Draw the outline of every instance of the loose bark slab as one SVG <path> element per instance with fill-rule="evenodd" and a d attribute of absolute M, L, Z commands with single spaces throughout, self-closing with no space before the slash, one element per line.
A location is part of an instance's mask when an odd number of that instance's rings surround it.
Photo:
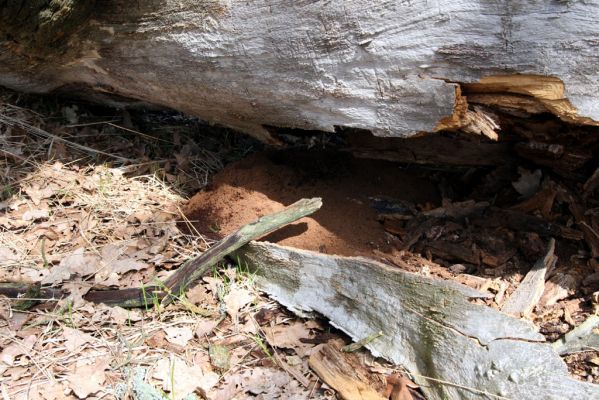
<path fill-rule="evenodd" d="M 530 324 L 484 306 L 473 304 L 468 300 L 478 292 L 461 286 L 408 273 L 368 259 L 331 256 L 260 242 L 252 242 L 237 252 L 238 256 L 256 270 L 258 286 L 279 302 L 302 316 L 315 312 L 327 317 L 332 324 L 345 332 L 356 341 L 382 330 L 384 335 L 365 346 L 376 356 L 381 356 L 408 369 L 430 399 L 524 398 L 529 399 L 590 399 L 599 397 L 599 387 L 570 378 L 565 364 L 544 339 Z"/>
<path fill-rule="evenodd" d="M 558 258 L 554 255 L 555 245 L 555 240 L 551 238 L 547 247 L 546 254 L 534 264 L 533 268 L 529 271 L 518 287 L 507 300 L 502 307 L 501 311 L 517 317 L 529 315 L 540 300 L 544 290 L 546 273 L 556 264 Z"/>
<path fill-rule="evenodd" d="M 599 351 L 599 316 L 595 315 L 592 315 L 580 325 L 565 335 L 553 344 L 555 351 L 562 355 L 591 350 Z"/>
<path fill-rule="evenodd" d="M 135 2 L 120 0 L 72 1 L 39 1 L 18 0 L 0 2 L 0 84 L 19 90 L 46 92 L 60 88 L 71 93 L 76 89 L 89 88 L 86 96 L 123 105 L 122 96 L 169 107 L 253 134 L 264 140 L 274 140 L 264 125 L 330 131 L 339 126 L 367 129 L 380 136 L 408 137 L 422 131 L 433 132 L 442 129 L 458 129 L 492 136 L 494 123 L 474 107 L 468 107 L 467 98 L 472 93 L 480 104 L 496 104 L 536 110 L 541 107 L 567 120 L 592 123 L 599 120 L 597 53 L 599 4 L 591 1 L 516 2 L 475 0 L 455 1 L 362 1 L 354 0 L 308 1 L 155 0 Z M 521 97 L 524 101 L 506 101 L 504 96 Z"/>

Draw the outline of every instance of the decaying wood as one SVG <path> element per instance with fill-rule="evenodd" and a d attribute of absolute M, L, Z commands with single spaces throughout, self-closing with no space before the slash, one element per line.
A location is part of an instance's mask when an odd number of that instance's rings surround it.
<path fill-rule="evenodd" d="M 357 157 L 387 160 L 411 164 L 432 164 L 437 165 L 441 164 L 463 166 L 492 166 L 503 165 L 513 161 L 513 156 L 510 152 L 510 145 L 505 143 L 498 143 L 486 142 L 462 136 L 451 136 L 431 135 L 406 139 L 399 141 L 388 138 L 381 138 L 358 132 L 353 132 L 349 138 L 349 151 Z"/>
<path fill-rule="evenodd" d="M 345 400 L 384 400 L 385 398 L 367 383 L 367 379 L 351 364 L 345 358 L 346 356 L 329 344 L 325 344 L 309 357 L 309 367 L 328 385 L 335 389 L 340 397 Z"/>
<path fill-rule="evenodd" d="M 593 226 L 590 216 L 586 212 L 579 197 L 571 191 L 563 186 L 559 186 L 557 195 L 561 200 L 567 204 L 576 222 L 582 231 L 583 237 L 590 249 L 593 258 L 599 257 L 599 232 Z"/>
<path fill-rule="evenodd" d="M 465 244 L 451 242 L 443 240 L 436 240 L 432 241 L 427 241 L 423 246 L 432 253 L 432 254 L 445 260 L 462 261 L 475 265 L 480 265 L 481 259 L 481 255 L 479 250 Z"/>
<path fill-rule="evenodd" d="M 581 231 L 546 221 L 543 219 L 514 210 L 501 209 L 497 207 L 492 207 L 481 217 L 472 219 L 472 223 L 477 225 L 489 227 L 506 227 L 515 231 L 530 232 L 534 232 L 543 237 L 557 236 L 573 240 L 582 240 L 584 237 Z"/>
<path fill-rule="evenodd" d="M 598 186 L 599 188 L 599 169 L 598 167 L 595 171 L 588 179 L 585 183 L 583 188 L 585 197 L 590 195 Z"/>
<path fill-rule="evenodd" d="M 367 129 L 380 136 L 406 137 L 422 132 L 433 132 L 443 129 L 460 129 L 476 133 L 493 134 L 493 124 L 482 111 L 468 105 L 468 96 L 476 95 L 478 104 L 507 104 L 502 96 L 519 96 L 523 101 L 510 101 L 508 107 L 530 110 L 534 103 L 568 121 L 588 124 L 598 120 L 596 52 L 599 29 L 593 17 L 599 14 L 599 4 L 587 1 L 518 2 L 490 2 L 485 0 L 376 2 L 352 0 L 285 2 L 270 0 L 255 2 L 220 0 L 143 1 L 131 6 L 131 1 L 39 1 L 15 0 L 0 3 L 0 84 L 19 90 L 43 92 L 59 89 L 111 104 L 150 103 L 166 106 L 244 131 L 269 142 L 275 140 L 265 126 L 333 131 L 339 126 Z"/>
<path fill-rule="evenodd" d="M 385 334 L 366 346 L 376 356 L 381 356 L 408 369 L 431 400 L 453 398 L 473 399 L 494 398 L 557 399 L 575 398 L 588 399 L 597 397 L 599 390 L 597 386 L 575 380 L 569 377 L 566 365 L 539 333 L 530 324 L 484 306 L 471 303 L 467 294 L 475 291 L 468 289 L 459 290 L 446 282 L 408 273 L 367 259 L 330 256 L 266 243 L 252 242 L 238 251 L 236 255 L 255 269 L 257 285 L 276 300 L 298 314 L 305 315 L 315 312 L 329 319 L 333 324 L 357 341 L 381 330 Z"/>
<path fill-rule="evenodd" d="M 599 316 L 596 315 L 592 315 L 580 325 L 566 334 L 560 339 L 553 344 L 555 351 L 561 355 L 590 350 L 599 351 Z"/>
<path fill-rule="evenodd" d="M 547 272 L 557 263 L 557 258 L 554 254 L 555 248 L 555 240 L 551 237 L 545 255 L 535 263 L 533 267 L 527 274 L 518 287 L 506 301 L 502 306 L 501 311 L 517 317 L 528 316 L 533 310 L 541 298 L 545 287 L 545 279 Z"/>
<path fill-rule="evenodd" d="M 188 261 L 181 267 L 161 285 L 153 284 L 143 288 L 134 288 L 110 290 L 97 290 L 88 292 L 84 297 L 85 300 L 96 303 L 100 303 L 127 308 L 152 306 L 154 300 L 172 301 L 170 294 L 176 296 L 183 292 L 189 285 L 198 279 L 207 271 L 226 256 L 252 240 L 257 239 L 316 211 L 322 206 L 321 198 L 303 199 L 277 212 L 264 216 L 232 233 L 201 254 Z M 33 291 L 37 299 L 52 299 L 65 297 L 67 293 L 59 289 L 40 289 L 38 285 L 33 285 L 14 283 L 2 283 L 0 287 L 0 293 L 14 299 L 26 296 Z"/>

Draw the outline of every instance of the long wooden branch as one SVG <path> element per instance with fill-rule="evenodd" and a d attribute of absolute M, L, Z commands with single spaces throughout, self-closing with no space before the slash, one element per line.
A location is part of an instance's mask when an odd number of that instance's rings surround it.
<path fill-rule="evenodd" d="M 322 201 L 319 197 L 310 199 L 302 199 L 278 212 L 264 216 L 229 235 L 208 250 L 183 264 L 164 284 L 138 288 L 91 291 L 84 296 L 85 300 L 96 303 L 100 303 L 127 308 L 142 307 L 153 304 L 154 299 L 169 302 L 174 298 L 168 294 L 178 295 L 187 289 L 189 285 L 198 280 L 202 275 L 226 256 L 253 240 L 264 236 L 318 210 L 322 205 Z M 55 299 L 67 296 L 68 292 L 57 289 L 40 288 L 35 285 L 16 283 L 0 283 L 0 294 L 14 299 L 33 296 L 37 299 Z"/>

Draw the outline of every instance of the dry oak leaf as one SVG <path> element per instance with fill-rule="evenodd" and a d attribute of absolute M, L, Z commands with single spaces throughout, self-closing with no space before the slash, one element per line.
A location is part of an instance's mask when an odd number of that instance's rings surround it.
<path fill-rule="evenodd" d="M 8 262 L 17 261 L 19 257 L 18 256 L 13 250 L 6 246 L 0 246 L 0 263 Z"/>
<path fill-rule="evenodd" d="M 219 378 L 218 374 L 211 372 L 205 372 L 198 366 L 188 366 L 184 361 L 176 356 L 171 360 L 164 358 L 158 361 L 155 368 L 152 377 L 161 381 L 163 390 L 170 393 L 169 398 L 173 398 L 177 400 L 183 399 L 198 389 L 205 394 L 218 382 Z"/>
<path fill-rule="evenodd" d="M 81 276 L 90 275 L 94 273 L 100 268 L 99 257 L 94 255 L 88 255 L 84 254 L 84 248 L 78 248 L 69 255 L 62 259 L 58 266 L 53 267 L 49 275 L 43 278 L 42 284 L 56 284 L 69 279 L 74 274 Z"/>
<path fill-rule="evenodd" d="M 10 366 L 14 365 L 15 359 L 19 356 L 24 354 L 28 354 L 33 347 L 37 340 L 37 338 L 35 335 L 31 335 L 21 340 L 15 339 L 14 342 L 9 345 L 3 349 L 2 353 L 0 353 L 0 360 L 4 363 Z"/>
<path fill-rule="evenodd" d="M 102 358 L 97 358 L 94 360 L 94 364 L 81 364 L 78 362 L 73 371 L 66 376 L 70 387 L 78 398 L 86 398 L 90 395 L 98 392 L 104 388 L 104 383 L 106 379 L 105 370 L 109 367 L 110 359 L 111 358 L 106 357 Z"/>
<path fill-rule="evenodd" d="M 232 287 L 229 293 L 224 296 L 224 300 L 227 313 L 230 315 L 233 321 L 237 321 L 238 314 L 240 309 L 254 300 L 255 296 L 253 293 L 246 289 L 236 287 Z"/>
<path fill-rule="evenodd" d="M 166 335 L 166 339 L 171 343 L 180 346 L 185 347 L 189 341 L 193 338 L 194 335 L 192 329 L 189 327 L 168 327 L 163 329 Z"/>
<path fill-rule="evenodd" d="M 81 331 L 80 330 L 67 327 L 63 327 L 63 335 L 65 339 L 65 347 L 69 352 L 73 353 L 82 346 L 95 340 L 92 336 Z"/>
<path fill-rule="evenodd" d="M 299 340 L 301 339 L 311 337 L 310 330 L 306 327 L 304 323 L 297 321 L 290 325 L 277 325 L 273 327 L 265 329 L 269 344 L 275 347 L 282 348 L 287 348 L 291 349 L 299 347 L 303 347 L 307 346 Z M 311 344 L 306 347 L 313 347 L 313 345 Z"/>

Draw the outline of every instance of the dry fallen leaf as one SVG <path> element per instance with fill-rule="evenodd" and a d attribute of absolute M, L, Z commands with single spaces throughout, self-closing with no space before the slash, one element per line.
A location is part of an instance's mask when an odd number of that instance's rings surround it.
<path fill-rule="evenodd" d="M 26 211 L 20 218 L 24 221 L 33 221 L 43 219 L 47 219 L 49 216 L 49 211 L 48 207 L 43 209 L 35 209 Z"/>
<path fill-rule="evenodd" d="M 157 362 L 152 377 L 162 381 L 162 389 L 170 394 L 169 398 L 173 398 L 176 400 L 183 399 L 198 389 L 204 393 L 208 392 L 218 382 L 219 378 L 218 374 L 211 372 L 204 372 L 200 366 L 188 366 L 185 361 L 177 357 L 173 357 L 172 361 L 165 358 L 161 359 Z"/>
<path fill-rule="evenodd" d="M 265 331 L 268 337 L 269 344 L 275 347 L 292 349 L 305 344 L 303 344 L 299 339 L 311 337 L 310 331 L 306 327 L 304 323 L 297 321 L 290 325 L 277 325 L 271 328 L 265 328 Z M 309 345 L 308 347 L 313 347 L 313 345 Z"/>
<path fill-rule="evenodd" d="M 83 361 L 78 362 L 73 371 L 67 375 L 67 380 L 70 387 L 78 398 L 86 398 L 90 395 L 98 392 L 104 388 L 104 383 L 106 379 L 105 370 L 109 367 L 110 359 L 111 358 L 106 357 L 102 358 L 96 358 L 93 360 L 93 364 L 83 364 Z"/>
<path fill-rule="evenodd" d="M 186 346 L 189 341 L 193 338 L 193 330 L 189 327 L 168 327 L 163 329 L 166 334 L 166 338 L 170 343 L 184 347 Z"/>
<path fill-rule="evenodd" d="M 15 339 L 12 343 L 3 349 L 2 353 L 0 353 L 0 360 L 4 363 L 10 366 L 14 364 L 16 358 L 21 355 L 28 354 L 33 347 L 37 340 L 37 338 L 35 335 L 31 335 L 22 340 Z"/>
<path fill-rule="evenodd" d="M 119 274 L 123 274 L 130 271 L 138 271 L 147 268 L 148 266 L 147 264 L 141 261 L 135 260 L 131 258 L 126 258 L 128 259 L 123 259 L 115 261 L 109 264 L 111 271 Z"/>
<path fill-rule="evenodd" d="M 386 395 L 392 400 L 413 400 L 413 397 L 409 389 L 417 389 L 419 385 L 417 385 L 408 378 L 404 377 L 397 373 L 387 376 L 387 386 Z"/>
<path fill-rule="evenodd" d="M 248 290 L 243 288 L 233 287 L 228 294 L 224 296 L 224 300 L 227 312 L 231 317 L 234 322 L 237 322 L 238 313 L 241 308 L 250 303 L 254 300 L 255 296 L 253 293 Z"/>
<path fill-rule="evenodd" d="M 13 250 L 6 246 L 0 246 L 0 263 L 16 261 L 19 258 L 16 253 L 13 252 Z"/>
<path fill-rule="evenodd" d="M 208 319 L 203 319 L 203 320 L 199 322 L 196 326 L 195 331 L 196 336 L 201 339 L 203 339 L 205 335 L 210 334 L 216 327 L 218 323 L 219 322 L 214 320 Z"/>
<path fill-rule="evenodd" d="M 124 325 L 125 323 L 136 322 L 142 318 L 138 310 L 133 309 L 129 310 L 116 306 L 114 307 L 109 307 L 108 313 L 109 317 L 115 324 L 120 325 Z"/>
<path fill-rule="evenodd" d="M 56 284 L 69 279 L 74 274 L 82 277 L 95 273 L 100 267 L 99 262 L 100 260 L 98 256 L 94 255 L 88 255 L 84 254 L 84 248 L 80 247 L 74 251 L 69 255 L 62 259 L 59 265 L 52 268 L 50 274 L 42 279 L 42 284 Z"/>
<path fill-rule="evenodd" d="M 65 347 L 69 352 L 73 353 L 85 344 L 95 341 L 92 336 L 81 331 L 80 330 L 67 327 L 63 327 L 63 335 L 65 339 Z"/>

